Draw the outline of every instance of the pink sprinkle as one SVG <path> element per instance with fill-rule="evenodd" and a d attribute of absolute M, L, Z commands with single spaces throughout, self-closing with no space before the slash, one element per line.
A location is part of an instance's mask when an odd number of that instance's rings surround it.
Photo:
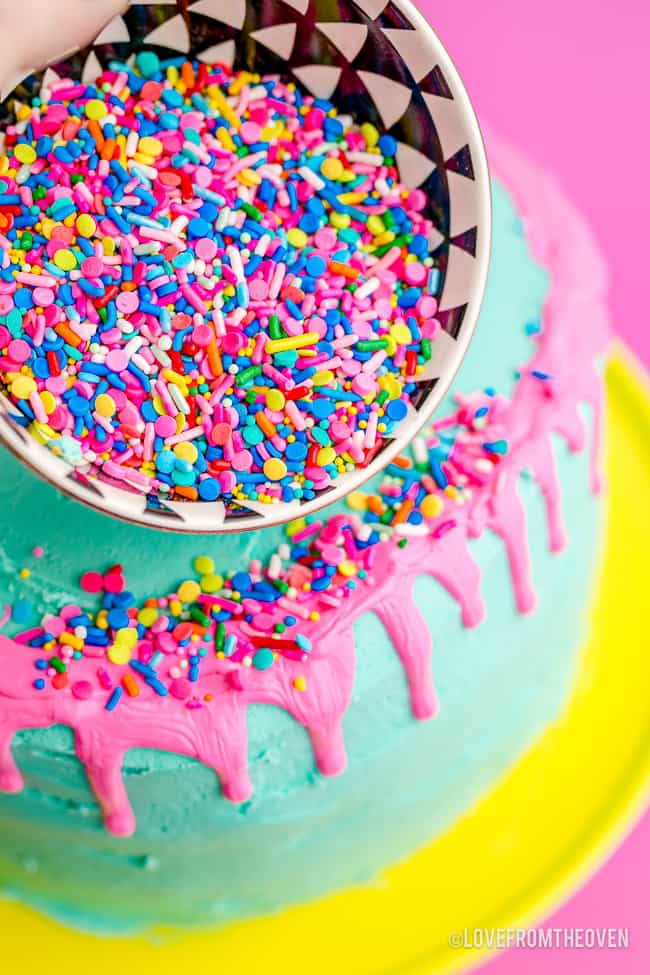
<path fill-rule="evenodd" d="M 129 360 L 128 356 L 123 350 L 116 349 L 109 352 L 106 358 L 106 366 L 112 371 L 119 373 L 127 368 Z"/>
<path fill-rule="evenodd" d="M 103 578 L 103 586 L 106 592 L 113 594 L 119 594 L 125 589 L 125 581 L 121 572 L 117 571 L 113 571 L 106 574 Z"/>
<path fill-rule="evenodd" d="M 22 363 L 27 361 L 30 357 L 31 353 L 31 349 L 29 345 L 25 340 L 19 339 L 15 339 L 9 342 L 8 351 L 9 356 L 15 363 Z"/>
<path fill-rule="evenodd" d="M 55 299 L 54 293 L 50 288 L 38 287 L 33 291 L 33 298 L 36 305 L 44 308 L 52 305 Z"/>
<path fill-rule="evenodd" d="M 96 257 L 88 257 L 81 263 L 81 270 L 83 274 L 90 278 L 96 278 L 102 275 L 104 268 L 102 260 Z"/>
<path fill-rule="evenodd" d="M 96 593 L 102 590 L 104 586 L 104 580 L 101 574 L 97 572 L 87 572 L 82 575 L 80 582 L 81 589 L 88 593 Z"/>
<path fill-rule="evenodd" d="M 139 306 L 139 298 L 136 291 L 124 291 L 119 294 L 115 300 L 116 305 L 119 311 L 124 314 L 129 314 L 135 312 Z"/>
<path fill-rule="evenodd" d="M 261 128 L 257 123 L 250 121 L 244 121 L 240 127 L 239 134 L 244 142 L 249 145 L 259 142 L 261 135 Z"/>
<path fill-rule="evenodd" d="M 193 689 L 191 682 L 186 678 L 181 677 L 173 680 L 169 686 L 169 690 L 172 696 L 179 700 L 185 700 L 190 697 Z"/>
<path fill-rule="evenodd" d="M 164 439 L 174 436 L 176 434 L 177 426 L 175 418 L 166 415 L 162 415 L 156 419 L 154 425 L 156 434 Z"/>

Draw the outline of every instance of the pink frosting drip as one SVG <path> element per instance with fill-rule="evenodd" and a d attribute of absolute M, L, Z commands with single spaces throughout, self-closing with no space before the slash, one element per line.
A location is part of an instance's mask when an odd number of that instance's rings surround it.
<path fill-rule="evenodd" d="M 583 402 L 592 407 L 594 423 L 591 475 L 593 491 L 600 490 L 602 383 L 595 359 L 605 351 L 608 335 L 604 268 L 586 225 L 549 177 L 503 145 L 497 145 L 496 171 L 514 196 L 524 219 L 531 252 L 551 273 L 550 291 L 543 311 L 543 327 L 533 359 L 523 369 L 512 400 L 497 398 L 490 412 L 491 433 L 508 440 L 511 449 L 492 475 L 473 486 L 472 499 L 450 519 L 448 513 L 432 524 L 429 534 L 410 539 L 407 547 L 399 548 L 394 539 L 377 544 L 369 580 L 351 592 L 338 608 L 305 627 L 313 644 L 308 667 L 283 657 L 268 671 L 232 667 L 228 661 L 212 660 L 201 688 L 214 696 L 210 706 L 188 708 L 175 697 L 123 699 L 118 713 L 107 712 L 98 693 L 79 701 L 69 690 L 33 690 L 33 659 L 28 649 L 0 635 L 0 788 L 1 792 L 19 792 L 24 784 L 9 748 L 16 730 L 63 724 L 73 727 L 77 753 L 102 810 L 107 830 L 119 835 L 131 835 L 136 825 L 122 777 L 123 754 L 131 747 L 151 747 L 191 756 L 214 768 L 227 799 L 241 803 L 252 794 L 248 769 L 246 711 L 252 703 L 268 703 L 283 708 L 308 730 L 318 770 L 325 775 L 339 775 L 347 764 L 341 721 L 351 697 L 355 664 L 353 623 L 369 610 L 380 618 L 405 669 L 414 717 L 427 720 L 436 714 L 437 702 L 431 674 L 431 635 L 414 601 L 413 586 L 418 575 L 430 574 L 459 605 L 465 626 L 479 625 L 485 613 L 480 590 L 480 572 L 466 541 L 489 528 L 503 540 L 510 564 L 516 607 L 522 613 L 533 609 L 535 602 L 526 532 L 526 513 L 516 490 L 522 469 L 530 469 L 545 499 L 550 550 L 560 551 L 565 543 L 559 488 L 550 439 L 551 432 L 562 434 L 572 451 L 583 450 L 587 435 L 578 409 Z M 97 664 L 90 659 L 76 668 L 80 679 Z M 552 383 L 541 382 L 530 373 L 534 370 L 553 376 Z M 294 687 L 296 677 L 306 674 L 306 690 Z M 473 404 L 473 397 L 462 402 L 459 413 Z"/>

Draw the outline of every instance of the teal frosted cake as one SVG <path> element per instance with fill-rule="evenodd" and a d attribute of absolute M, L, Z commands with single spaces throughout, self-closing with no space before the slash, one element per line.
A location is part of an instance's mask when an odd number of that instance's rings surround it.
<path fill-rule="evenodd" d="M 606 340 L 602 268 L 581 220 L 547 177 L 500 146 L 495 149 L 493 262 L 484 309 L 467 359 L 431 430 L 363 492 L 303 523 L 227 536 L 188 537 L 130 526 L 78 506 L 2 453 L 0 591 L 5 611 L 0 652 L 0 889 L 72 925 L 119 932 L 157 924 L 203 925 L 269 912 L 373 877 L 384 866 L 413 852 L 469 810 L 562 710 L 575 670 L 598 545 L 597 448 L 586 452 L 581 403 L 590 404 L 600 424 L 601 383 L 596 363 Z"/>

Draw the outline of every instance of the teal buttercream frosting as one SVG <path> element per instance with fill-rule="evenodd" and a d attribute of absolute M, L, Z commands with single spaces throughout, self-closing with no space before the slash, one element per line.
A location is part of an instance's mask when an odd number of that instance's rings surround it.
<path fill-rule="evenodd" d="M 541 608 L 526 618 L 516 614 L 503 543 L 489 532 L 470 545 L 482 571 L 488 619 L 474 631 L 463 628 L 457 604 L 429 576 L 417 580 L 414 597 L 434 637 L 433 671 L 441 707 L 434 722 L 417 722 L 412 717 L 403 669 L 380 621 L 369 613 L 355 624 L 356 672 L 352 701 L 343 721 L 349 765 L 343 776 L 325 779 L 317 773 L 306 731 L 286 713 L 268 705 L 253 705 L 248 712 L 250 771 L 254 789 L 252 800 L 237 806 L 222 798 L 215 773 L 195 760 L 155 750 L 131 749 L 124 762 L 125 783 L 137 818 L 137 833 L 126 840 L 106 832 L 67 727 L 17 733 L 12 750 L 26 781 L 22 793 L 0 797 L 0 885 L 6 893 L 33 904 L 69 924 L 116 934 L 154 924 L 207 924 L 256 915 L 373 878 L 379 870 L 422 845 L 472 807 L 564 706 L 584 626 L 599 515 L 588 489 L 587 460 L 558 444 L 557 456 L 570 551 L 559 558 L 548 553 L 544 507 L 534 482 L 522 478 L 520 494 L 528 511 L 530 548 Z M 83 571 L 122 563 L 130 590 L 139 598 L 164 593 L 189 574 L 195 555 L 210 554 L 221 572 L 245 567 L 251 558 L 267 558 L 284 537 L 281 528 L 223 537 L 193 537 L 161 533 L 114 521 L 69 501 L 3 454 L 0 596 L 3 603 L 25 599 L 37 617 L 70 601 L 85 602 L 77 584 Z M 470 392 L 488 386 L 509 395 L 518 369 L 532 354 L 530 334 L 538 325 L 547 284 L 546 273 L 530 257 L 514 205 L 502 186 L 494 185 L 494 258 L 481 320 L 452 392 Z M 42 559 L 31 554 L 35 545 L 44 547 Z M 30 569 L 29 579 L 19 577 L 21 567 Z M 449 397 L 440 412 L 454 407 Z M 8 634 L 26 625 L 8 625 Z"/>

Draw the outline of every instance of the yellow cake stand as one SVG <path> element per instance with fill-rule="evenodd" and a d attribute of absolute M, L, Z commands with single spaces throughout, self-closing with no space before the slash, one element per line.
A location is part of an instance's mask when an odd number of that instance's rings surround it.
<path fill-rule="evenodd" d="M 571 894 L 615 847 L 645 808 L 650 794 L 650 660 L 645 614 L 650 548 L 650 404 L 641 370 L 620 346 L 608 368 L 608 521 L 590 639 L 583 649 L 579 677 L 565 711 L 489 794 L 448 831 L 415 856 L 388 871 L 372 886 L 353 889 L 269 918 L 240 923 L 211 932 L 102 939 L 69 931 L 17 903 L 0 902 L 0 948 L 4 971 L 28 975 L 46 970 L 52 975 L 131 975 L 139 971 L 166 975 L 183 970 L 246 975 L 330 975 L 334 971 L 364 975 L 435 975 L 459 970 L 483 959 L 478 951 L 454 947 L 456 932 L 477 927 L 520 927 L 536 922 Z"/>

